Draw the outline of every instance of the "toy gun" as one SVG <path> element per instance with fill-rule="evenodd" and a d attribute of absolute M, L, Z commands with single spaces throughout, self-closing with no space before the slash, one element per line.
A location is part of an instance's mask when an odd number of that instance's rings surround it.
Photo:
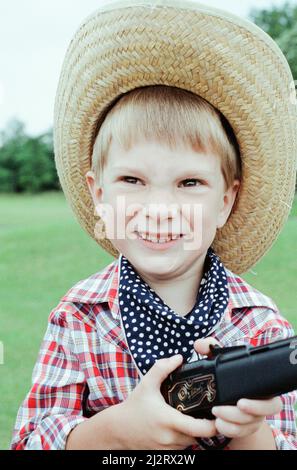
<path fill-rule="evenodd" d="M 221 347 L 217 345 L 210 345 L 211 354 L 208 358 L 184 364 L 171 373 L 162 384 L 161 392 L 166 402 L 181 412 L 196 418 L 216 419 L 211 412 L 211 407 L 225 405 L 235 405 L 240 398 L 261 399 L 277 396 L 297 389 L 297 335 L 287 339 L 256 347 L 244 345 L 229 347 Z"/>

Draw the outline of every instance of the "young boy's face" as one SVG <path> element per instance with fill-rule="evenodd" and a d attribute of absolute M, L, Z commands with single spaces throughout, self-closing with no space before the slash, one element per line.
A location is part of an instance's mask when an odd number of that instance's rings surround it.
<path fill-rule="evenodd" d="M 107 215 L 104 219 L 107 235 L 119 252 L 123 254 L 146 279 L 164 280 L 185 274 L 197 266 L 197 271 L 203 265 L 206 254 L 215 237 L 217 227 L 222 227 L 228 219 L 240 182 L 235 180 L 233 186 L 225 191 L 220 159 L 212 153 L 199 153 L 189 148 L 177 148 L 173 150 L 164 145 L 151 141 L 144 141 L 133 146 L 127 152 L 116 143 L 112 143 L 105 168 L 101 188 L 95 181 L 93 172 L 88 172 L 86 178 L 95 206 L 108 208 Z M 163 246 L 153 242 L 143 242 L 138 236 L 138 232 L 156 236 L 160 235 L 183 234 L 183 237 Z"/>

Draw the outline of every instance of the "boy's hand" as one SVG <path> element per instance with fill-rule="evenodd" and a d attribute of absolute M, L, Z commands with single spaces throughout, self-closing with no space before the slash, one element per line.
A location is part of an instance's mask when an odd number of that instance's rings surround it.
<path fill-rule="evenodd" d="M 241 398 L 238 402 L 236 406 L 217 406 L 212 408 L 212 412 L 216 417 L 215 424 L 217 431 L 227 437 L 234 438 L 241 438 L 246 437 L 258 431 L 262 428 L 266 416 L 276 414 L 280 412 L 282 408 L 282 403 L 280 397 L 274 397 L 272 398 L 258 400 Z M 210 353 L 209 346 L 211 344 L 219 344 L 214 338 L 210 337 L 205 339 L 195 340 L 194 347 L 197 352 L 204 355 L 208 355 Z"/>
<path fill-rule="evenodd" d="M 221 406 L 212 408 L 212 413 L 217 417 L 215 421 L 217 430 L 227 437 L 234 438 L 241 438 L 249 436 L 260 430 L 264 424 L 266 416 L 276 414 L 280 412 L 282 408 L 282 403 L 280 397 L 273 397 L 275 398 L 257 400 L 247 399 L 241 399 L 237 402 L 237 406 Z"/>
<path fill-rule="evenodd" d="M 121 411 L 117 421 L 118 426 L 117 437 L 123 449 L 162 449 L 166 450 L 173 449 L 181 450 L 193 445 L 197 444 L 195 437 L 212 437 L 217 433 L 214 420 L 198 419 L 186 415 L 167 404 L 162 395 L 160 389 L 162 383 L 169 374 L 182 364 L 182 356 L 179 355 L 157 361 L 142 379 L 125 401 L 120 404 Z"/>

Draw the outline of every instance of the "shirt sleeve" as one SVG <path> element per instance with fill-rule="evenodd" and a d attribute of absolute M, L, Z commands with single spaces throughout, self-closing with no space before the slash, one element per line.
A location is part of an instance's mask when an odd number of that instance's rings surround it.
<path fill-rule="evenodd" d="M 37 361 L 34 367 L 32 377 L 32 386 L 18 411 L 11 443 L 11 450 L 61 450 L 66 448 L 66 441 L 69 433 L 74 427 L 89 418 L 83 416 L 83 399 L 86 388 L 86 383 L 84 374 L 80 367 L 79 361 L 75 351 L 75 334 L 79 334 L 70 327 L 71 322 L 67 322 L 67 311 L 63 311 L 57 307 L 51 312 L 46 332 L 41 345 Z"/>
<path fill-rule="evenodd" d="M 280 397 L 282 401 L 282 409 L 279 414 L 269 416 L 265 417 L 272 430 L 276 445 L 277 450 L 297 450 L 297 440 L 296 417 L 295 407 L 297 402 L 297 390 L 281 395 Z M 253 338 L 253 344 L 257 346 L 283 339 L 287 339 L 295 335 L 294 330 L 290 323 L 282 317 L 280 315 L 275 322 L 272 321 Z"/>

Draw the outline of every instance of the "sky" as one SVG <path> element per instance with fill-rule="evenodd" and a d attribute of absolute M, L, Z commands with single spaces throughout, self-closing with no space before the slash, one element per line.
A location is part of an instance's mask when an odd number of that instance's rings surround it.
<path fill-rule="evenodd" d="M 0 5 L 0 130 L 4 129 L 11 119 L 17 118 L 25 123 L 25 131 L 32 136 L 48 131 L 52 126 L 55 95 L 63 59 L 68 46 L 80 23 L 103 3 L 107 3 L 112 0 L 1 0 Z M 205 4 L 226 10 L 241 17 L 248 18 L 249 11 L 253 8 L 260 9 L 283 5 L 286 0 L 200 0 Z M 297 0 L 291 0 L 294 5 Z"/>

